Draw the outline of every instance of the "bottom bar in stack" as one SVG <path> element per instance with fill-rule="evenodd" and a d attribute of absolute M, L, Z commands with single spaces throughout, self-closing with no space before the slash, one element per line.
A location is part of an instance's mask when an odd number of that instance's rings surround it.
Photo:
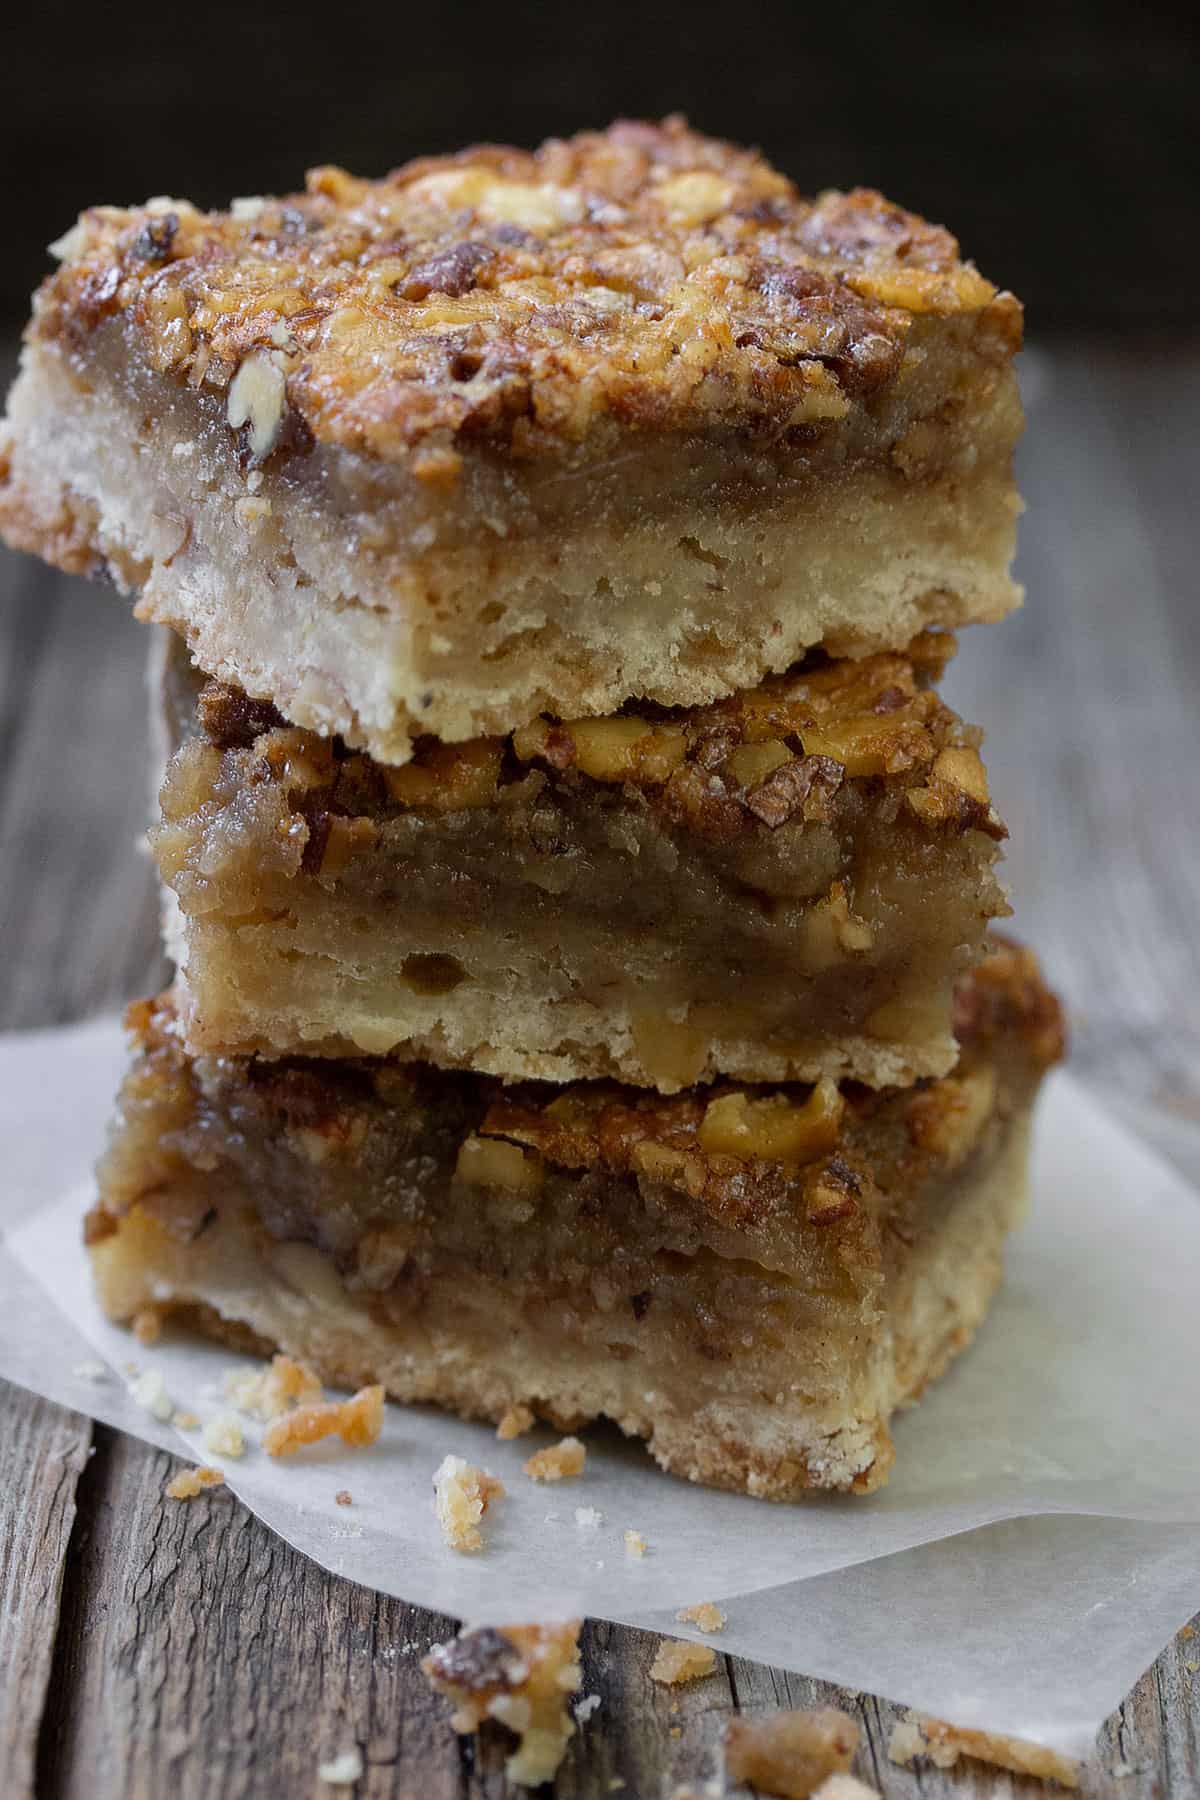
<path fill-rule="evenodd" d="M 131 1010 L 136 1047 L 87 1232 L 102 1303 L 116 1320 L 157 1308 L 243 1349 L 280 1347 L 311 1362 L 328 1383 L 383 1382 L 391 1395 L 493 1420 L 520 1404 L 565 1429 L 602 1415 L 644 1439 L 662 1466 L 688 1478 L 782 1500 L 812 1488 L 869 1491 L 884 1482 L 894 1456 L 888 1419 L 938 1375 L 978 1328 L 1001 1278 L 1003 1241 L 1024 1211 L 1030 1113 L 1043 1074 L 1062 1052 L 1061 1016 L 1030 952 L 1002 942 L 957 995 L 961 1059 L 950 1077 L 878 1092 L 850 1083 L 768 1089 L 723 1085 L 669 1097 L 607 1083 L 504 1087 L 487 1077 L 383 1060 L 189 1058 L 181 1048 L 169 997 Z"/>

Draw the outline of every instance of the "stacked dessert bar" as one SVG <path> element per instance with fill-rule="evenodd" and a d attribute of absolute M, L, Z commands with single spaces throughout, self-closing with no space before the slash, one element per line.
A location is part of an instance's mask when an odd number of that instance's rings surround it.
<path fill-rule="evenodd" d="M 173 748 L 150 841 L 168 894 L 175 987 L 130 1012 L 134 1054 L 87 1228 L 101 1299 L 114 1318 L 172 1312 L 237 1345 L 280 1346 L 340 1380 L 494 1419 L 520 1407 L 564 1427 L 606 1415 L 682 1475 L 773 1497 L 879 1485 L 893 1458 L 889 1422 L 972 1336 L 999 1282 L 1003 1239 L 1022 1211 L 1030 1107 L 1062 1040 L 1058 1011 L 1028 951 L 986 937 L 1005 905 L 994 867 L 1002 836 L 974 729 L 938 696 L 956 627 L 1010 610 L 1020 306 L 961 259 L 949 234 L 863 190 L 806 201 L 762 159 L 668 121 L 549 142 L 534 154 L 490 147 L 412 164 L 375 183 L 324 167 L 295 198 L 239 200 L 223 215 L 169 200 L 84 214 L 37 299 L 4 447 L 0 512 L 9 539 L 73 571 L 106 574 L 179 638 L 164 681 Z"/>

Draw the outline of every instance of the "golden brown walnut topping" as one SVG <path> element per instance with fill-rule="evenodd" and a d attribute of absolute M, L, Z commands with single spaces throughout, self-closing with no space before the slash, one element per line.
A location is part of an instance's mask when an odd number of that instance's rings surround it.
<path fill-rule="evenodd" d="M 988 1065 L 965 1073 L 945 1078 L 917 1092 L 909 1103 L 907 1121 L 910 1136 L 918 1147 L 936 1156 L 952 1169 L 961 1165 L 975 1148 L 994 1109 L 997 1083 L 995 1070 Z"/>
<path fill-rule="evenodd" d="M 764 1098 L 751 1098 L 743 1089 L 721 1096 L 708 1103 L 697 1134 L 698 1145 L 707 1153 L 730 1155 L 743 1160 L 754 1158 L 785 1163 L 810 1162 L 837 1146 L 846 1104 L 836 1084 L 828 1077 L 822 1077 L 806 1101 L 798 1105 L 782 1093 Z"/>
<path fill-rule="evenodd" d="M 159 209 L 92 208 L 60 245 L 64 259 L 38 297 L 34 332 L 77 348 L 118 315 L 133 346 L 153 368 L 221 394 L 223 415 L 251 461 L 331 443 L 389 461 L 412 457 L 422 478 L 454 479 L 458 452 L 482 440 L 527 457 L 557 454 L 597 432 L 816 431 L 901 378 L 915 319 L 928 315 L 966 317 L 975 355 L 986 364 L 1005 361 L 1020 342 L 1020 307 L 960 260 L 953 237 L 865 189 L 808 200 L 755 153 L 696 134 L 678 117 L 652 125 L 624 121 L 528 152 L 490 145 L 414 162 L 373 183 L 329 167 L 311 171 L 305 193 L 206 215 L 184 201 Z"/>
<path fill-rule="evenodd" d="M 469 1185 L 500 1188 L 531 1197 L 539 1193 L 543 1184 L 543 1166 L 538 1156 L 516 1144 L 500 1138 L 474 1135 L 465 1140 L 459 1150 L 456 1167 L 456 1178 Z"/>

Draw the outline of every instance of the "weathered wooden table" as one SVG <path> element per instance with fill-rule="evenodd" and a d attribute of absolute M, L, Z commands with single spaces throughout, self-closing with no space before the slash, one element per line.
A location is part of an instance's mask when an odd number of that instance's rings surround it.
<path fill-rule="evenodd" d="M 1147 356 L 1073 345 L 1030 357 L 1031 429 L 1022 464 L 1030 505 L 1021 554 L 1030 605 L 1004 627 L 969 634 L 950 686 L 957 704 L 988 727 L 994 785 L 1013 834 L 1009 863 L 1021 930 L 1031 937 L 1074 1011 L 1076 1070 L 1121 1101 L 1150 1104 L 1186 1147 L 1189 1118 L 1200 1122 L 1200 998 L 1196 946 L 1200 877 L 1196 768 L 1200 643 L 1195 544 L 1200 351 Z M 225 1491 L 181 1507 L 161 1503 L 171 1458 L 13 1388 L 0 1389 L 0 1799 L 316 1795 L 318 1761 L 355 1742 L 366 1762 L 358 1796 L 504 1796 L 501 1743 L 458 1740 L 418 1671 L 419 1654 L 452 1623 L 327 1576 L 271 1535 Z M 0 1024 L 13 1028 L 71 1020 L 151 989 L 160 974 L 151 873 L 136 848 L 147 805 L 141 633 L 115 597 L 6 556 L 0 571 Z M 723 1657 L 715 1676 L 674 1696 L 647 1679 L 652 1642 L 637 1632 L 590 1624 L 584 1638 L 586 1684 L 604 1703 L 574 1743 L 554 1791 L 561 1796 L 606 1796 L 618 1776 L 632 1800 L 653 1800 L 687 1777 L 712 1773 L 714 1744 L 731 1712 L 823 1699 L 846 1705 L 865 1727 L 860 1773 L 887 1795 L 1038 1792 L 1039 1787 L 966 1764 L 949 1776 L 888 1765 L 891 1704 Z M 1116 1798 L 1200 1795 L 1200 1622 L 1168 1648 L 1105 1729 L 1083 1791 Z"/>

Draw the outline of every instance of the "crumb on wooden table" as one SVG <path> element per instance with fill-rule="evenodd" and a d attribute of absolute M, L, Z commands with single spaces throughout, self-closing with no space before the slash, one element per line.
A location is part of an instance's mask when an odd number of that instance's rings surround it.
<path fill-rule="evenodd" d="M 208 1465 L 200 1465 L 194 1468 L 183 1470 L 168 1482 L 164 1490 L 165 1496 L 175 1500 L 188 1500 L 196 1497 L 204 1491 L 223 1485 L 225 1478 L 222 1470 Z"/>
<path fill-rule="evenodd" d="M 1048 1747 L 1014 1737 L 959 1727 L 911 1710 L 893 1727 L 888 1748 L 889 1760 L 906 1766 L 919 1757 L 927 1757 L 939 1768 L 952 1768 L 961 1756 L 968 1756 L 1012 1772 L 1054 1781 L 1067 1788 L 1078 1787 L 1079 1764 Z"/>
<path fill-rule="evenodd" d="M 464 1553 L 472 1553 L 483 1549 L 483 1538 L 478 1526 L 493 1502 L 506 1493 L 503 1483 L 488 1472 L 453 1455 L 447 1455 L 434 1474 L 435 1510 L 445 1543 L 451 1548 Z"/>
<path fill-rule="evenodd" d="M 465 1631 L 446 1644 L 435 1645 L 420 1666 L 433 1687 L 457 1704 L 450 1723 L 458 1733 L 475 1733 L 487 1718 L 497 1721 L 518 1736 L 518 1747 L 505 1763 L 509 1780 L 533 1787 L 554 1778 L 575 1725 L 567 1701 L 579 1689 L 581 1674 L 578 1652 L 579 1620 L 560 1625 L 486 1627 Z"/>
<path fill-rule="evenodd" d="M 650 1678 L 664 1685 L 680 1685 L 704 1678 L 714 1670 L 716 1658 L 715 1653 L 710 1647 L 664 1638 L 661 1642 L 649 1670 Z"/>
<path fill-rule="evenodd" d="M 535 1421 L 535 1416 L 530 1408 L 522 1404 L 516 1404 L 508 1408 L 499 1421 L 496 1434 L 498 1439 L 505 1441 L 519 1437 L 531 1429 Z"/>
<path fill-rule="evenodd" d="M 361 1754 L 356 1746 L 339 1753 L 329 1761 L 318 1765 L 317 1774 L 320 1781 L 325 1784 L 335 1786 L 348 1786 L 357 1782 L 363 1774 L 363 1762 Z"/>
<path fill-rule="evenodd" d="M 373 1444 L 380 1434 L 384 1415 L 384 1388 L 377 1384 L 362 1389 L 345 1402 L 319 1402 L 299 1406 L 272 1420 L 263 1437 L 263 1445 L 270 1456 L 287 1458 L 300 1448 L 337 1434 L 350 1447 L 361 1448 Z"/>
<path fill-rule="evenodd" d="M 159 1370 L 149 1370 L 135 1379 L 130 1390 L 135 1403 L 161 1422 L 168 1422 L 172 1417 L 174 1406 L 168 1393 L 163 1375 Z"/>
<path fill-rule="evenodd" d="M 321 1381 L 309 1366 L 278 1352 L 267 1365 L 259 1368 L 236 1367 L 226 1372 L 223 1385 L 226 1396 L 237 1409 L 269 1421 L 285 1413 L 293 1406 L 318 1402 L 324 1397 Z"/>
<path fill-rule="evenodd" d="M 695 1624 L 702 1632 L 714 1634 L 723 1630 L 727 1621 L 725 1613 L 715 1603 L 704 1601 L 682 1608 L 676 1612 L 675 1617 L 678 1622 Z"/>
<path fill-rule="evenodd" d="M 244 1455 L 245 1441 L 243 1429 L 239 1421 L 230 1414 L 220 1414 L 207 1421 L 203 1431 L 203 1441 L 206 1449 L 216 1455 L 237 1459 Z"/>
<path fill-rule="evenodd" d="M 848 1771 L 858 1745 L 859 1731 L 855 1721 L 837 1708 L 783 1710 L 762 1716 L 736 1716 L 726 1727 L 724 1739 L 726 1771 L 734 1785 L 746 1785 L 786 1800 L 807 1800 L 830 1776 Z"/>
<path fill-rule="evenodd" d="M 533 1480 L 541 1482 L 553 1482 L 580 1475 L 583 1471 L 586 1459 L 586 1449 L 582 1442 L 574 1436 L 566 1436 L 556 1444 L 533 1453 L 523 1464 L 523 1472 Z"/>

